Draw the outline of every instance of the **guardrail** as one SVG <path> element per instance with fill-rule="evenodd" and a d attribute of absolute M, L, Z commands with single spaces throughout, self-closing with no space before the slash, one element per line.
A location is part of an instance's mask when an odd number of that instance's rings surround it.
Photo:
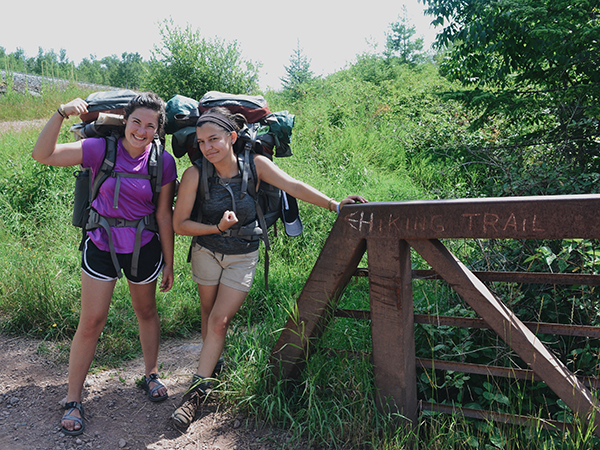
<path fill-rule="evenodd" d="M 600 425 L 598 402 L 587 386 L 598 387 L 598 379 L 579 379 L 545 347 L 535 333 L 539 332 L 599 337 L 600 330 L 595 327 L 540 323 L 524 323 L 490 292 L 482 281 L 502 281 L 557 284 L 600 284 L 600 275 L 500 272 L 472 272 L 441 243 L 438 239 L 537 239 L 600 238 L 600 195 L 575 195 L 374 203 L 347 206 L 343 208 L 297 301 L 298 316 L 289 319 L 272 351 L 271 360 L 276 377 L 297 378 L 310 353 L 311 341 L 318 340 L 333 316 L 370 318 L 373 347 L 372 356 L 380 409 L 398 412 L 414 423 L 418 417 L 416 367 L 443 369 L 544 381 L 582 420 Z M 491 328 L 529 365 L 529 370 L 415 359 L 414 323 Z M 425 277 L 443 278 L 471 307 L 481 318 L 477 319 L 414 315 L 411 281 Z M 370 311 L 336 311 L 337 300 L 350 280 L 355 275 L 369 276 Z M 411 247 L 431 265 L 432 271 L 413 271 L 411 267 Z M 488 418 L 522 423 L 531 419 L 488 412 Z M 458 411 L 452 406 L 421 403 L 422 409 L 445 412 Z M 458 408 L 460 413 L 473 417 L 482 417 L 483 411 Z M 366 251 L 368 255 L 368 271 L 357 268 Z"/>

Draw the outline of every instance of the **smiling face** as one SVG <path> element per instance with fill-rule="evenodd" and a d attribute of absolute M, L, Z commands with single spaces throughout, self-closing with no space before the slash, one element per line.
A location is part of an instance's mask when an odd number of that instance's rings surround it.
<path fill-rule="evenodd" d="M 215 124 L 210 123 L 206 123 L 196 129 L 197 140 L 201 151 L 208 161 L 214 164 L 218 164 L 225 160 L 231 160 L 233 155 L 233 144 L 237 136 L 235 132 L 229 133 L 222 128 Z"/>
<path fill-rule="evenodd" d="M 158 128 L 159 120 L 157 112 L 151 109 L 141 107 L 134 110 L 128 117 L 126 122 L 125 133 L 123 144 L 125 148 L 131 156 L 135 157 L 140 155 L 153 140 Z"/>

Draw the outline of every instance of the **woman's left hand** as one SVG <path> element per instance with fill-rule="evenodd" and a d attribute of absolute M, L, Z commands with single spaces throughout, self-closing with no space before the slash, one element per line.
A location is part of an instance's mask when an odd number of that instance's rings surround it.
<path fill-rule="evenodd" d="M 364 203 L 368 203 L 368 201 L 363 197 L 359 195 L 350 195 L 340 201 L 340 208 L 347 204 Z"/>
<path fill-rule="evenodd" d="M 165 292 L 169 291 L 172 287 L 174 282 L 174 272 L 172 266 L 164 265 L 162 273 L 162 281 L 159 287 L 160 292 Z"/>

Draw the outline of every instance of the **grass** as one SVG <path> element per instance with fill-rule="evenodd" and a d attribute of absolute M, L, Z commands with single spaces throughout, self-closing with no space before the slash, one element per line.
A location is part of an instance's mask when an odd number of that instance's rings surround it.
<path fill-rule="evenodd" d="M 262 262 L 258 267 L 256 278 L 246 301 L 233 321 L 225 348 L 228 369 L 216 391 L 224 403 L 256 418 L 289 429 L 292 437 L 307 437 L 312 445 L 328 448 L 400 449 L 418 447 L 436 449 L 588 449 L 599 442 L 580 426 L 571 434 L 550 433 L 541 429 L 502 425 L 455 416 L 424 413 L 411 429 L 399 415 L 379 413 L 375 403 L 376 391 L 369 354 L 371 350 L 370 322 L 335 318 L 308 362 L 300 380 L 294 383 L 270 378 L 269 355 L 282 327 L 295 309 L 295 303 L 336 217 L 325 210 L 301 203 L 300 210 L 305 232 L 297 238 L 287 238 L 280 225 L 277 237 L 271 229 L 272 242 L 269 290 L 264 290 Z M 4 272 L 0 276 L 0 324 L 4 332 L 25 334 L 61 344 L 65 352 L 77 325 L 79 313 L 79 230 L 70 225 L 73 185 L 72 168 L 48 168 L 33 161 L 29 155 L 39 131 L 8 132 L 0 135 L 0 154 L 5 162 L 0 167 L 0 255 Z M 449 192 L 452 182 L 442 180 L 437 173 L 442 163 L 437 159 L 434 170 L 425 162 L 409 164 L 416 159 L 415 152 L 406 146 L 407 138 L 390 133 L 390 121 L 373 114 L 374 107 L 346 108 L 343 100 L 336 106 L 326 98 L 292 106 L 302 115 L 294 130 L 294 157 L 276 161 L 284 170 L 339 200 L 349 193 L 360 193 L 372 201 L 393 201 L 429 198 L 436 195 L 420 187 L 435 183 Z M 483 406 L 514 413 L 543 414 L 537 398 L 529 397 L 528 385 L 494 383 L 455 373 L 441 374 L 418 372 L 419 399 L 453 402 L 460 392 L 464 401 L 470 392 Z M 170 292 L 156 295 L 163 339 L 185 336 L 200 329 L 200 310 L 196 286 L 192 280 L 187 258 L 189 238 L 176 236 L 175 285 Z M 94 367 L 118 366 L 122 360 L 140 355 L 137 326 L 125 281 L 118 281 L 109 315 L 96 355 Z M 0 120 L 18 120 L 49 117 L 57 105 L 86 92 L 48 92 L 40 98 L 12 94 L 0 98 Z M 456 356 L 469 351 L 468 345 L 480 345 L 488 338 L 471 335 L 460 329 L 433 329 L 422 326 L 415 329 L 417 350 L 426 358 L 437 348 Z M 415 285 L 415 310 L 424 313 L 438 310 L 468 316 L 468 309 L 441 284 L 420 282 Z M 360 279 L 350 284 L 339 302 L 347 309 L 369 309 L 367 279 Z M 456 244 L 460 257 L 477 258 L 477 248 Z M 59 139 L 71 140 L 66 123 Z M 180 176 L 187 164 L 183 159 L 177 161 Z M 349 88 L 342 93 L 350 97 L 361 94 Z M 538 386 L 533 386 L 535 395 L 549 394 Z M 415 258 L 415 266 L 421 267 L 421 259 Z M 364 120 L 362 114 L 370 114 L 370 121 Z M 382 167 L 391 159 L 391 167 Z M 550 407 L 561 409 L 556 402 Z"/>
<path fill-rule="evenodd" d="M 29 120 L 46 118 L 55 111 L 58 105 L 66 103 L 76 97 L 85 98 L 94 90 L 89 89 L 85 89 L 76 84 L 69 85 L 65 90 L 51 84 L 44 87 L 43 95 L 40 96 L 27 94 L 23 95 L 11 89 L 10 79 L 9 81 L 7 94 L 0 96 L 0 122 Z"/>

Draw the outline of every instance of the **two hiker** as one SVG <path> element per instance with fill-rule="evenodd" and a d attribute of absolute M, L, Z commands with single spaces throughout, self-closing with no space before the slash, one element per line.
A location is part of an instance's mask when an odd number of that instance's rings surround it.
<path fill-rule="evenodd" d="M 143 263 L 145 267 L 135 279 L 131 280 L 127 265 L 134 253 L 129 241 L 136 230 L 130 227 L 112 228 L 113 240 L 123 246 L 118 256 L 124 260 L 121 264 L 129 283 L 133 306 L 138 318 L 146 369 L 144 385 L 151 400 L 164 400 L 168 394 L 155 372 L 160 331 L 154 295 L 157 275 L 163 265 L 162 291 L 170 290 L 173 282 L 173 230 L 180 235 L 197 236 L 192 251 L 192 274 L 198 288 L 201 304 L 201 330 L 203 341 L 197 372 L 172 418 L 176 426 L 187 427 L 191 422 L 212 378 L 219 369 L 226 333 L 233 317 L 244 301 L 253 281 L 258 255 L 259 240 L 236 232 L 239 228 L 256 220 L 257 213 L 253 196 L 243 194 L 243 170 L 233 147 L 245 120 L 244 116 L 219 108 L 213 108 L 199 117 L 196 127 L 196 137 L 203 159 L 202 163 L 214 170 L 206 197 L 198 198 L 201 169 L 195 165 L 187 169 L 182 177 L 171 222 L 171 211 L 176 175 L 173 158 L 164 152 L 162 188 L 156 208 L 156 218 L 159 225 L 158 234 L 141 248 L 151 256 L 163 255 L 156 264 Z M 80 434 L 84 429 L 81 393 L 86 373 L 90 366 L 98 337 L 104 326 L 116 277 L 107 243 L 107 232 L 101 227 L 88 232 L 88 246 L 84 247 L 82 255 L 82 310 L 80 322 L 72 344 L 69 366 L 69 391 L 61 429 L 67 434 Z M 44 164 L 63 166 L 81 164 L 85 167 L 101 162 L 105 139 L 89 139 L 69 144 L 56 144 L 63 118 L 85 112 L 86 104 L 81 100 L 75 100 L 58 109 L 40 135 L 33 152 L 34 158 Z M 159 134 L 164 124 L 164 104 L 160 111 L 142 102 L 144 106 L 132 105 L 127 108 L 125 133 L 121 140 L 115 168 L 130 173 L 142 170 L 144 155 L 149 153 L 154 134 Z M 362 196 L 352 195 L 338 202 L 308 185 L 289 176 L 266 157 L 252 154 L 248 162 L 257 178 L 252 185 L 258 189 L 261 182 L 273 185 L 300 199 L 335 212 L 346 204 L 367 202 Z M 92 205 L 99 213 L 112 217 L 123 217 L 111 210 L 115 193 L 115 181 L 102 183 L 101 193 Z M 145 208 L 133 200 L 120 203 L 126 183 L 141 181 L 124 177 L 118 194 L 119 203 L 130 207 L 126 220 L 143 218 L 150 206 L 145 199 Z M 140 94 L 145 98 L 157 98 L 152 94 Z M 141 189 L 135 200 L 142 201 Z M 120 233 L 128 233 L 121 240 Z"/>

